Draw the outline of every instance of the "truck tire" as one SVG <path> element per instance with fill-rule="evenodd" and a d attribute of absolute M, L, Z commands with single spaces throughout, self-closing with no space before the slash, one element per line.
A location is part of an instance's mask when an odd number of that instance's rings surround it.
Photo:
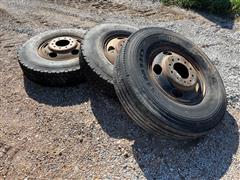
<path fill-rule="evenodd" d="M 18 54 L 19 58 L 19 63 L 23 71 L 23 74 L 29 79 L 39 84 L 47 86 L 60 86 L 75 85 L 85 80 L 80 64 L 81 44 L 85 32 L 84 30 L 70 29 L 63 29 L 57 30 L 49 31 L 42 33 L 32 38 L 23 45 Z"/>
<path fill-rule="evenodd" d="M 85 68 L 84 68 L 86 76 L 90 83 L 100 88 L 110 96 L 115 96 L 115 93 L 113 85 L 113 75 L 114 63 L 120 51 L 121 47 L 130 35 L 138 29 L 132 26 L 119 24 L 102 24 L 96 26 L 88 31 L 84 37 L 83 48 L 82 54 L 84 61 L 83 63 Z"/>
<path fill-rule="evenodd" d="M 133 34 L 124 45 L 116 62 L 114 74 L 114 86 L 118 97 L 123 106 L 131 118 L 144 129 L 158 135 L 163 135 L 171 138 L 182 139 L 194 139 L 205 135 L 219 124 L 223 118 L 226 111 L 226 98 L 225 89 L 221 78 L 217 70 L 206 55 L 194 44 L 180 35 L 169 30 L 156 27 L 148 27 L 140 30 Z"/>

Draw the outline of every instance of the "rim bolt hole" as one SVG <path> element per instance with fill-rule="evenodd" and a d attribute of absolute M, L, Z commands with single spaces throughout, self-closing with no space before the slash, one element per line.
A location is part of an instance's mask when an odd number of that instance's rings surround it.
<path fill-rule="evenodd" d="M 53 52 L 48 54 L 50 55 L 49 56 L 52 58 L 53 58 L 57 57 L 57 53 Z"/>
<path fill-rule="evenodd" d="M 167 51 L 162 53 L 165 55 L 172 55 L 172 53 Z"/>
<path fill-rule="evenodd" d="M 73 54 L 71 55 L 75 55 L 79 54 L 79 50 L 76 49 L 71 52 Z"/>
<path fill-rule="evenodd" d="M 160 65 L 156 64 L 153 69 L 154 72 L 158 75 L 160 75 L 162 72 L 162 67 Z"/>
<path fill-rule="evenodd" d="M 108 49 L 108 51 L 114 51 L 116 49 L 112 46 L 111 45 Z"/>

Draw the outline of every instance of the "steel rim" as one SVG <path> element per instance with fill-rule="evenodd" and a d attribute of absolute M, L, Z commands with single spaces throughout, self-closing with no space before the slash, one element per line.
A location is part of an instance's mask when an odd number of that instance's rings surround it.
<path fill-rule="evenodd" d="M 149 72 L 150 76 L 159 89 L 166 95 L 174 101 L 187 105 L 194 105 L 200 103 L 203 99 L 205 95 L 205 85 L 206 87 L 205 81 L 201 72 L 196 66 L 197 65 L 193 64 L 191 59 L 187 59 L 181 55 L 174 52 L 168 51 L 164 51 L 166 52 L 161 52 L 154 56 L 151 60 L 149 66 Z"/>
<path fill-rule="evenodd" d="M 69 36 L 63 36 L 59 37 L 56 37 L 48 40 L 44 42 L 39 46 L 38 50 L 38 54 L 43 58 L 48 60 L 57 61 L 73 60 L 74 59 L 79 58 L 81 44 L 80 42 L 80 38 L 73 37 Z"/>
<path fill-rule="evenodd" d="M 104 46 L 104 54 L 108 61 L 112 64 L 114 64 L 117 58 L 118 54 L 119 54 L 124 43 L 127 41 L 128 37 L 124 36 L 118 36 L 120 37 L 113 36 L 115 37 L 110 37 L 105 41 Z"/>

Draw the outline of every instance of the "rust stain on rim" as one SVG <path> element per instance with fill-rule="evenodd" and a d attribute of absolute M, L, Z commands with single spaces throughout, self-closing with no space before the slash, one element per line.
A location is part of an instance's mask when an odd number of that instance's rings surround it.
<path fill-rule="evenodd" d="M 191 62 L 191 61 L 186 59 L 180 55 L 176 53 L 172 52 L 161 52 L 155 56 L 149 69 L 150 76 L 161 90 L 165 92 L 165 94 L 173 100 L 181 103 L 190 105 L 196 104 L 202 101 L 205 95 L 205 81 L 200 72 Z"/>
<path fill-rule="evenodd" d="M 114 37 L 116 38 L 108 39 L 106 42 L 104 46 L 104 53 L 106 57 L 111 64 L 114 64 L 121 49 L 123 45 L 127 40 L 129 38 L 125 37 Z"/>

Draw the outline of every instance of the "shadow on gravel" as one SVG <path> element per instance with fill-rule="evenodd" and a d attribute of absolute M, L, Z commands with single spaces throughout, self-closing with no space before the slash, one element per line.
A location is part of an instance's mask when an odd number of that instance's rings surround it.
<path fill-rule="evenodd" d="M 187 141 L 176 141 L 154 136 L 146 132 L 136 125 L 128 116 L 118 101 L 113 98 L 109 98 L 95 88 L 91 88 L 88 84 L 82 84 L 76 87 L 66 88 L 49 88 L 40 86 L 25 79 L 24 83 L 25 85 L 26 91 L 30 97 L 41 103 L 42 103 L 54 106 L 66 106 L 83 103 L 90 99 L 92 111 L 94 115 L 104 131 L 111 137 L 119 139 L 127 139 L 135 141 L 132 147 L 133 156 L 147 179 L 217 179 L 221 178 L 226 172 L 231 164 L 233 156 L 236 152 L 239 144 L 239 136 L 238 127 L 234 118 L 231 114 L 227 112 L 223 121 L 215 130 L 205 137 L 197 140 Z"/>
<path fill-rule="evenodd" d="M 41 103 L 49 105 L 56 107 L 60 107 L 69 106 L 80 104 L 85 102 L 89 100 L 88 90 L 87 90 L 86 86 L 88 86 L 86 84 L 82 84 L 78 86 L 76 86 L 65 88 L 61 88 L 45 87 L 37 84 L 31 81 L 26 78 L 24 78 L 24 82 L 25 90 L 29 97 Z"/>
<path fill-rule="evenodd" d="M 195 11 L 199 14 L 210 21 L 214 23 L 222 28 L 227 29 L 233 29 L 234 27 L 234 23 L 235 19 L 234 17 L 229 15 L 229 16 L 222 17 L 213 15 L 205 12 Z"/>
<path fill-rule="evenodd" d="M 91 105 L 92 111 L 94 115 L 104 131 L 110 136 L 114 138 L 120 139 L 122 138 L 132 140 L 138 137 L 147 135 L 146 134 L 141 128 L 140 128 L 130 119 L 117 99 L 117 97 L 115 98 L 105 98 L 107 97 L 103 95 L 99 95 L 95 97 L 94 96 L 90 96 Z M 94 88 L 93 90 L 94 94 L 98 94 Z"/>
<path fill-rule="evenodd" d="M 219 179 L 225 174 L 232 162 L 233 155 L 237 152 L 239 141 L 239 136 L 238 127 L 233 116 L 227 112 L 223 121 L 214 131 L 205 137 L 197 140 L 189 141 L 183 141 L 163 140 L 156 137 L 150 136 L 146 139 L 145 138 L 135 139 L 135 142 L 132 148 L 135 158 L 147 179 L 157 179 L 160 177 L 164 179 Z"/>
<path fill-rule="evenodd" d="M 132 148 L 133 154 L 136 161 L 147 179 L 199 179 L 203 178 L 210 179 L 219 179 L 225 174 L 231 164 L 233 156 L 236 152 L 239 144 L 239 136 L 238 127 L 234 118 L 227 112 L 223 121 L 215 130 L 205 137 L 197 140 L 187 141 L 176 141 L 154 136 L 146 132 L 137 126 L 128 116 L 124 111 L 119 102 L 113 99 L 110 99 L 100 95 L 95 96 L 97 97 L 90 96 L 92 110 L 99 123 L 107 134 L 113 138 L 135 140 L 135 142 Z M 93 94 L 97 94 L 97 92 L 93 92 Z"/>

